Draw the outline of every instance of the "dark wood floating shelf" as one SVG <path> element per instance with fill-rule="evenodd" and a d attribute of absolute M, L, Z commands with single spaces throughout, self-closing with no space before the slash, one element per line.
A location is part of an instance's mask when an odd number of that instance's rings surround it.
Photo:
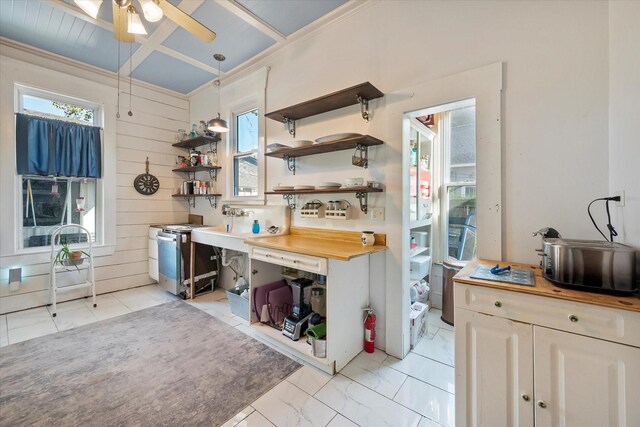
<path fill-rule="evenodd" d="M 219 136 L 214 137 L 204 136 L 200 136 L 185 140 L 172 144 L 175 147 L 193 149 L 191 148 L 196 148 L 205 145 L 219 142 L 221 140 Z"/>
<path fill-rule="evenodd" d="M 209 171 L 218 170 L 222 168 L 219 166 L 200 165 L 198 166 L 185 167 L 181 168 L 173 169 L 173 172 L 184 172 L 191 173 L 189 172 Z"/>
<path fill-rule="evenodd" d="M 184 198 L 203 197 L 211 198 L 214 197 L 219 197 L 223 195 L 221 194 L 175 194 L 171 196 L 177 198 Z"/>
<path fill-rule="evenodd" d="M 280 158 L 290 157 L 291 158 L 317 154 L 326 153 L 345 150 L 354 149 L 358 146 L 371 146 L 384 144 L 383 141 L 368 135 L 361 135 L 334 141 L 315 144 L 299 147 L 285 148 L 273 152 L 265 153 L 265 156 Z"/>
<path fill-rule="evenodd" d="M 301 103 L 268 113 L 264 116 L 268 118 L 281 122 L 288 120 L 297 120 L 349 106 L 359 104 L 359 97 L 366 101 L 382 97 L 385 95 L 370 83 L 366 82 L 330 94 Z"/>
<path fill-rule="evenodd" d="M 292 195 L 315 194 L 320 194 L 343 193 L 378 193 L 383 192 L 383 189 L 364 186 L 357 187 L 353 187 L 332 189 L 324 189 L 302 190 L 291 190 L 275 191 L 267 192 L 264 194 L 271 195 Z"/>

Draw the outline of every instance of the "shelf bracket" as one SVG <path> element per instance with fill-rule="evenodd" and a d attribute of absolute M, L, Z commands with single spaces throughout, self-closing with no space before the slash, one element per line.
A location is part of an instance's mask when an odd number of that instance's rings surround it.
<path fill-rule="evenodd" d="M 187 196 L 186 199 L 188 203 L 189 207 L 191 207 L 195 208 L 196 200 L 197 199 L 193 196 Z"/>
<path fill-rule="evenodd" d="M 291 210 L 295 210 L 296 208 L 295 199 L 295 195 L 293 194 L 283 194 L 283 199 L 285 199 L 286 200 L 288 205 Z"/>
<path fill-rule="evenodd" d="M 293 175 L 295 175 L 296 165 L 296 157 L 288 156 L 284 155 L 283 159 L 287 164 L 287 168 L 288 170 L 293 172 Z"/>
<path fill-rule="evenodd" d="M 209 175 L 212 180 L 217 182 L 217 175 L 218 169 L 208 169 Z M 194 173 L 194 177 L 195 179 L 195 175 Z"/>
<path fill-rule="evenodd" d="M 296 127 L 295 120 L 293 120 L 285 116 L 283 120 L 283 121 L 286 125 L 289 133 L 295 138 L 296 131 Z"/>
<path fill-rule="evenodd" d="M 368 146 L 361 144 L 357 144 L 356 146 L 354 155 L 352 157 L 352 164 L 359 167 L 368 168 Z"/>
<path fill-rule="evenodd" d="M 367 206 L 368 200 L 368 193 L 366 192 L 356 192 L 355 196 L 358 198 L 360 206 L 360 210 L 364 213 L 366 214 L 368 211 L 368 204 Z"/>
<path fill-rule="evenodd" d="M 369 101 L 361 96 L 357 95 L 356 99 L 359 104 L 360 104 L 361 108 L 361 112 L 363 119 L 367 122 L 369 122 L 370 118 L 369 107 Z"/>
<path fill-rule="evenodd" d="M 217 154 L 217 142 L 215 142 L 209 141 L 209 145 L 210 151 L 211 151 Z"/>
<path fill-rule="evenodd" d="M 191 181 L 195 180 L 195 178 L 196 172 L 192 172 L 188 171 L 187 173 L 187 177 L 189 181 Z M 193 179 L 192 177 L 193 174 Z"/>
<path fill-rule="evenodd" d="M 211 207 L 215 209 L 217 208 L 217 196 L 206 196 L 206 198 L 209 202 Z"/>

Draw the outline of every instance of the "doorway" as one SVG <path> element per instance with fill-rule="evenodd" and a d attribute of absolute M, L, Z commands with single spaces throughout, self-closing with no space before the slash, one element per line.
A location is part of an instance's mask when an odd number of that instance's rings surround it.
<path fill-rule="evenodd" d="M 409 262 L 404 277 L 409 278 L 403 285 L 410 300 L 410 312 L 402 314 L 409 317 L 409 336 L 411 357 L 422 361 L 441 374 L 452 379 L 445 391 L 453 395 L 454 343 L 453 295 L 450 271 L 477 256 L 476 132 L 476 101 L 472 98 L 404 113 L 403 154 L 408 160 L 405 164 L 409 168 L 403 172 L 408 176 L 405 198 L 406 204 L 403 208 L 408 213 L 409 225 L 403 232 L 407 234 Z"/>

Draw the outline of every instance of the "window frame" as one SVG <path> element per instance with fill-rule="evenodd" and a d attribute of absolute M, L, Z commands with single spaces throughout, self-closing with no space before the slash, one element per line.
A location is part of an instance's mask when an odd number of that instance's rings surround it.
<path fill-rule="evenodd" d="M 42 117 L 52 118 L 69 122 L 102 127 L 104 122 L 105 106 L 99 103 L 81 99 L 21 84 L 14 83 L 14 113 L 36 114 L 38 113 L 24 109 L 24 96 L 34 97 L 51 101 L 56 101 L 94 110 L 93 124 L 75 120 L 68 120 L 64 117 L 53 116 L 42 112 Z M 16 201 L 14 210 L 15 216 L 14 251 L 15 255 L 28 255 L 46 253 L 51 251 L 50 245 L 34 247 L 24 247 L 23 217 L 24 209 L 24 200 L 22 186 L 22 176 L 14 172 Z M 105 182 L 103 178 L 91 178 L 96 180 L 96 188 L 95 201 L 96 205 L 95 224 L 95 240 L 92 244 L 93 248 L 106 247 L 105 222 L 106 217 L 105 210 Z M 86 244 L 72 244 L 70 248 L 86 246 Z M 105 144 L 103 132 L 102 147 L 104 153 Z"/>
<path fill-rule="evenodd" d="M 440 200 L 441 200 L 439 212 L 441 226 L 441 241 L 440 248 L 442 261 L 451 261 L 457 259 L 449 255 L 449 213 L 450 201 L 449 194 L 450 190 L 459 187 L 474 187 L 476 190 L 476 213 L 477 211 L 477 131 L 476 134 L 476 161 L 474 165 L 476 169 L 475 180 L 462 182 L 450 181 L 451 175 L 451 111 L 464 108 L 475 107 L 475 99 L 472 104 L 446 110 L 443 115 L 443 119 L 440 125 L 442 138 L 441 142 L 443 158 L 441 162 L 442 166 L 441 171 Z M 476 114 L 476 124 L 477 122 L 477 112 Z"/>
<path fill-rule="evenodd" d="M 227 171 L 225 175 L 226 179 L 226 196 L 223 201 L 238 204 L 265 204 L 266 200 L 264 195 L 265 175 L 264 144 L 264 120 L 262 116 L 262 108 L 259 98 L 252 96 L 240 100 L 230 105 L 229 104 L 230 130 L 227 134 Z M 235 158 L 256 153 L 258 169 L 257 195 L 243 196 L 239 196 L 235 195 Z M 258 139 L 257 148 L 244 152 L 238 152 L 237 130 L 236 119 L 238 116 L 253 110 L 257 110 L 258 114 Z"/>

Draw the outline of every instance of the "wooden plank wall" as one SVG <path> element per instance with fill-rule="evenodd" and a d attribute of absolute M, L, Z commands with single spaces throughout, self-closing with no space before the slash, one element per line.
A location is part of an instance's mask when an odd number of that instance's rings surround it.
<path fill-rule="evenodd" d="M 127 116 L 129 95 L 121 92 L 121 118 L 117 121 L 116 138 L 117 147 L 116 234 L 117 240 L 115 254 L 95 259 L 95 270 L 97 293 L 104 293 L 153 283 L 148 274 L 148 229 L 150 224 L 163 223 L 186 222 L 189 210 L 186 202 L 173 200 L 171 196 L 174 188 L 180 185 L 183 179 L 171 170 L 175 167 L 175 155 L 185 155 L 185 150 L 172 147 L 176 129 L 189 129 L 189 101 L 143 88 L 136 88 L 132 100 L 133 117 Z M 22 281 L 18 292 L 9 292 L 9 286 L 0 286 L 0 314 L 49 304 L 49 263 L 23 266 Z M 145 171 L 145 160 L 148 155 L 150 163 L 150 172 L 160 179 L 160 189 L 154 196 L 142 196 L 133 189 L 134 178 Z M 72 284 L 85 278 L 85 274 L 72 271 L 59 274 L 59 283 Z M 85 296 L 85 291 L 61 293 L 61 301 Z M 1 268 L 0 281 L 8 280 L 8 268 Z"/>

